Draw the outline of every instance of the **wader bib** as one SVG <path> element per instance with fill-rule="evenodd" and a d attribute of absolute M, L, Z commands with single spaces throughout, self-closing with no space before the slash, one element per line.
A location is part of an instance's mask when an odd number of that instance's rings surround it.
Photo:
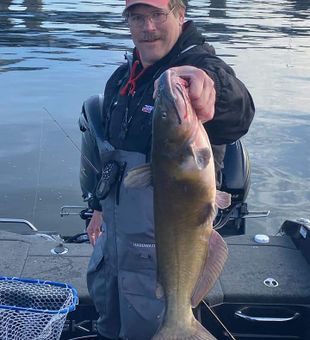
<path fill-rule="evenodd" d="M 114 339 L 145 340 L 151 339 L 161 322 L 164 310 L 164 298 L 159 299 L 155 296 L 156 286 L 156 258 L 154 238 L 153 199 L 153 189 L 149 187 L 145 189 L 124 188 L 123 179 L 131 168 L 145 163 L 145 155 L 140 153 L 115 150 L 108 157 L 117 162 L 122 170 L 116 181 L 112 186 L 106 198 L 101 201 L 105 225 L 103 233 L 97 241 L 89 265 L 87 277 L 88 288 L 96 308 L 100 315 L 97 326 L 100 334 Z"/>

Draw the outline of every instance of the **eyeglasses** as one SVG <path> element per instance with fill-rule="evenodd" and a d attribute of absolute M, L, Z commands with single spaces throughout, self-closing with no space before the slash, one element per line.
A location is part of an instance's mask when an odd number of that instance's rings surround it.
<path fill-rule="evenodd" d="M 167 13 L 166 13 L 162 11 L 155 11 L 148 15 L 136 14 L 129 14 L 127 18 L 128 25 L 133 28 L 136 28 L 143 27 L 147 20 L 149 19 L 153 24 L 158 25 L 162 24 L 162 23 L 166 22 L 168 15 L 175 9 L 173 8 Z"/>

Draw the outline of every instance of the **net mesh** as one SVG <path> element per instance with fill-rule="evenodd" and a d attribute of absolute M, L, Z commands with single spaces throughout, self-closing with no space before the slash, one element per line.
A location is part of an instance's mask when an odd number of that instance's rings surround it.
<path fill-rule="evenodd" d="M 73 287 L 65 285 L 54 285 L 50 282 L 48 283 L 40 281 L 34 282 L 17 281 L 14 279 L 7 278 L 0 280 L 0 340 L 55 340 L 60 338 L 67 314 L 71 308 L 75 306 L 76 298 Z"/>

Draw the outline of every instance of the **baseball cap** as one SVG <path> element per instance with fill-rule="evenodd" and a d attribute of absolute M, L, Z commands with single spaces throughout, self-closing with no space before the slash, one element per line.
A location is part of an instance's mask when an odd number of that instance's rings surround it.
<path fill-rule="evenodd" d="M 148 5 L 159 8 L 167 8 L 167 7 L 169 4 L 169 0 L 126 0 L 125 12 L 130 6 L 137 4 L 143 4 Z"/>

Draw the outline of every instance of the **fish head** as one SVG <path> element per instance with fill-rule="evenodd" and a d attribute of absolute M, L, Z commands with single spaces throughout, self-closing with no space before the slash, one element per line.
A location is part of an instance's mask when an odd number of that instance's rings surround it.
<path fill-rule="evenodd" d="M 187 81 L 178 76 L 173 70 L 169 69 L 163 73 L 158 80 L 158 85 L 153 118 L 153 138 L 156 139 L 157 145 L 159 145 L 163 143 L 165 148 L 169 147 L 178 147 L 183 140 L 188 140 L 199 123 L 198 119 L 191 105 L 188 93 L 188 85 Z"/>
<path fill-rule="evenodd" d="M 207 186 L 214 188 L 215 194 L 215 183 L 214 164 L 212 150 L 207 133 L 191 104 L 189 96 L 189 85 L 186 80 L 182 79 L 173 69 L 168 69 L 158 79 L 156 96 L 153 117 L 152 164 L 157 164 L 165 170 L 169 175 L 184 181 L 190 178 L 194 181 L 198 178 Z"/>

